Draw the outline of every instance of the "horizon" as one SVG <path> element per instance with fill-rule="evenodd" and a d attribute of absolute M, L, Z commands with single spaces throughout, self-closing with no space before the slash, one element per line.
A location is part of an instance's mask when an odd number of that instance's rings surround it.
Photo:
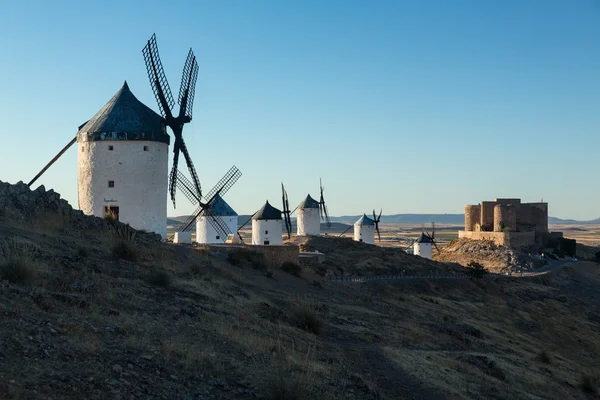
<path fill-rule="evenodd" d="M 589 180 L 589 171 L 600 167 L 595 151 L 600 141 L 596 134 L 600 125 L 600 53 L 596 52 L 600 30 L 600 2 L 528 1 L 483 2 L 462 0 L 450 3 L 438 0 L 366 3 L 360 1 L 284 3 L 267 0 L 255 3 L 211 2 L 143 3 L 139 1 L 96 4 L 31 2 L 6 4 L 0 17 L 0 47 L 7 62 L 0 65 L 0 108 L 5 124 L 5 145 L 0 148 L 1 182 L 29 181 L 75 134 L 79 125 L 95 115 L 126 80 L 135 96 L 153 110 L 159 111 L 148 81 L 141 49 L 155 31 L 160 54 L 172 90 L 176 95 L 187 50 L 192 47 L 200 65 L 192 122 L 185 127 L 183 135 L 206 193 L 234 163 L 244 174 L 224 199 L 240 214 L 252 214 L 268 199 L 276 206 L 281 204 L 280 182 L 285 183 L 291 203 L 298 204 L 307 193 L 318 194 L 321 176 L 329 211 L 336 215 L 359 215 L 381 207 L 386 214 L 449 214 L 487 198 L 518 197 L 527 202 L 543 199 L 549 203 L 549 216 L 580 221 L 594 220 L 599 214 L 595 200 L 600 192 Z M 77 155 L 73 147 L 34 184 L 52 188 L 77 208 Z M 167 216 L 190 214 L 194 208 L 178 190 L 176 210 L 169 200 Z M 73 32 L 73 21 L 86 21 L 86 29 Z M 178 169 L 189 175 L 181 157 Z M 178 24 L 164 24 L 164 20 L 177 18 Z"/>

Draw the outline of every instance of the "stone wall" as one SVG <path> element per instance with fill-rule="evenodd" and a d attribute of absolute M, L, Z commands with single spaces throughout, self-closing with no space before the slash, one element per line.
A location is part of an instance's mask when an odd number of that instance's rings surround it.
<path fill-rule="evenodd" d="M 493 231 L 494 219 L 494 208 L 496 203 L 492 201 L 482 201 L 481 204 L 480 223 L 482 231 Z"/>
<path fill-rule="evenodd" d="M 536 241 L 535 234 L 534 232 L 477 232 L 459 231 L 458 233 L 459 238 L 467 238 L 473 240 L 490 240 L 499 245 L 508 247 L 517 248 L 524 246 L 535 245 Z"/>
<path fill-rule="evenodd" d="M 282 245 L 278 246 L 274 245 L 269 245 L 265 246 L 257 245 L 227 244 L 203 244 L 198 246 L 199 249 L 203 249 L 225 253 L 239 249 L 242 249 L 264 254 L 267 263 L 274 267 L 280 267 L 285 262 L 291 262 L 299 265 L 299 247 L 295 245 Z"/>
<path fill-rule="evenodd" d="M 481 209 L 480 205 L 466 205 L 465 208 L 465 231 L 478 231 L 480 226 L 480 221 Z"/>

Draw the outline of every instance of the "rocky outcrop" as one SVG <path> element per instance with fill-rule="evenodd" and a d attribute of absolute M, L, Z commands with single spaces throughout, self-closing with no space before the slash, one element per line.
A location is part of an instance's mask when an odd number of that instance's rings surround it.
<path fill-rule="evenodd" d="M 21 223 L 43 219 L 51 215 L 60 216 L 67 222 L 69 228 L 83 231 L 107 229 L 114 226 L 134 230 L 127 225 L 118 222 L 106 220 L 98 217 L 85 215 L 79 210 L 74 209 L 66 200 L 61 198 L 60 194 L 51 189 L 46 190 L 43 184 L 32 191 L 26 183 L 20 182 L 13 184 L 0 181 L 0 219 L 10 220 L 16 223 Z M 136 236 L 145 241 L 161 241 L 160 235 L 141 231 L 137 231 Z"/>

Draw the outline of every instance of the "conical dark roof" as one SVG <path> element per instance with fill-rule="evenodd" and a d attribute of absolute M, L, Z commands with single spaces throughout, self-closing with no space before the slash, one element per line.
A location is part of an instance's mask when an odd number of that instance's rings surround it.
<path fill-rule="evenodd" d="M 254 214 L 252 218 L 254 220 L 280 220 L 282 219 L 281 215 L 281 211 L 277 209 L 270 205 L 268 201 L 266 201 L 265 205 Z"/>
<path fill-rule="evenodd" d="M 366 226 L 374 226 L 375 224 L 374 220 L 363 214 L 363 215 L 355 224 L 355 225 Z"/>
<path fill-rule="evenodd" d="M 88 121 L 79 127 L 78 141 L 111 140 L 149 140 L 169 143 L 169 137 L 166 132 L 162 117 L 137 99 L 130 90 L 126 81 L 120 90 Z"/>
<path fill-rule="evenodd" d="M 310 209 L 319 208 L 319 202 L 315 200 L 308 194 L 306 198 L 299 204 L 298 209 Z"/>
<path fill-rule="evenodd" d="M 210 203 L 210 209 L 212 213 L 217 216 L 236 216 L 238 215 L 221 196 L 217 194 L 214 198 Z"/>
<path fill-rule="evenodd" d="M 424 233 L 422 233 L 419 238 L 418 238 L 416 242 L 419 243 L 432 243 L 432 242 L 431 238 Z"/>

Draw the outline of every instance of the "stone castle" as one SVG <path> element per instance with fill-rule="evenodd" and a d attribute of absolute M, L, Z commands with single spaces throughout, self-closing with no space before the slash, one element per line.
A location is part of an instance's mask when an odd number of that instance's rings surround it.
<path fill-rule="evenodd" d="M 511 247 L 517 247 L 534 245 L 545 246 L 549 239 L 562 237 L 562 233 L 548 233 L 548 203 L 544 202 L 530 203 L 522 203 L 520 199 L 506 198 L 500 198 L 493 201 L 482 201 L 479 205 L 465 205 L 465 231 L 459 231 L 459 238 L 467 238 L 475 240 L 493 240 L 496 244 Z"/>

